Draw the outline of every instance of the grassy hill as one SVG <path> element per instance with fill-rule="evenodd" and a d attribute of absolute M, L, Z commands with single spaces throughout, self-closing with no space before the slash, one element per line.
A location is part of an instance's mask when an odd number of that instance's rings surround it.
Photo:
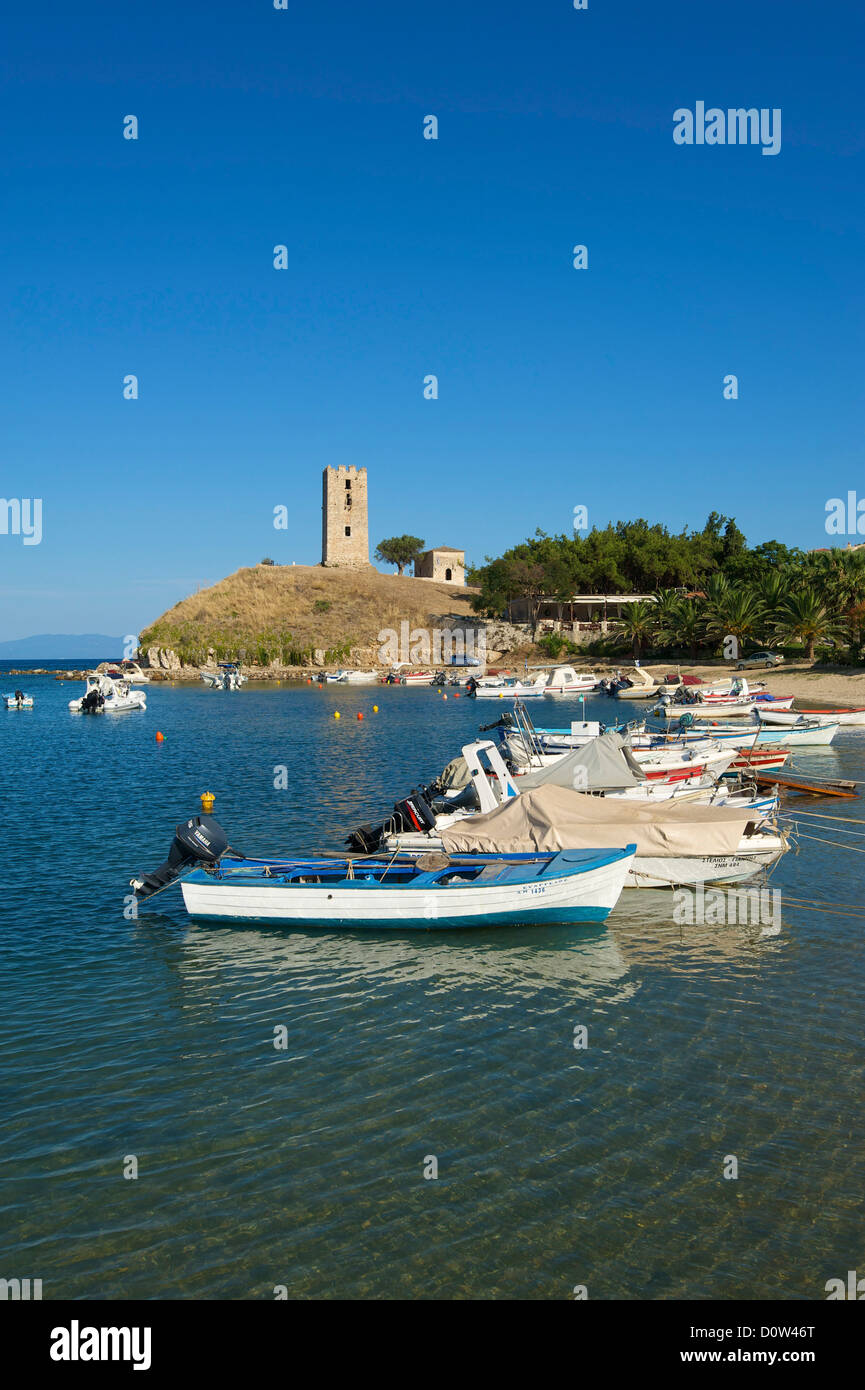
<path fill-rule="evenodd" d="M 378 648 L 380 630 L 391 628 L 399 631 L 400 622 L 407 620 L 412 628 L 430 628 L 444 615 L 471 615 L 470 594 L 464 589 L 420 579 L 381 574 L 373 569 L 354 571 L 313 566 L 259 566 L 243 568 L 213 586 L 182 600 L 139 634 L 142 652 L 153 646 L 174 651 L 185 665 L 198 665 L 206 660 L 208 648 L 214 648 L 218 660 L 239 660 L 264 666 L 276 660 L 286 665 L 307 665 L 319 648 L 328 662 L 344 660 L 354 648 Z"/>

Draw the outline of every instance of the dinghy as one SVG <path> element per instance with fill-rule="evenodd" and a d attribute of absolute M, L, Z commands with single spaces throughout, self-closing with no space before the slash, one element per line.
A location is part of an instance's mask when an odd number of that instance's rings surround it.
<path fill-rule="evenodd" d="M 179 879 L 188 914 L 202 920 L 335 929 L 430 929 L 604 921 L 618 900 L 634 855 L 634 846 L 509 854 L 487 853 L 459 855 L 328 857 L 273 859 L 232 858 L 224 832 L 211 817 L 199 816 L 178 826 L 170 857 L 158 871 L 130 881 L 137 898 L 146 899 Z"/>
<path fill-rule="evenodd" d="M 84 695 L 68 702 L 69 711 L 90 714 L 115 713 L 146 709 L 146 694 L 139 690 L 131 690 L 125 680 L 116 679 L 108 675 L 95 672 L 87 675 Z"/>
<path fill-rule="evenodd" d="M 232 691 L 240 689 L 247 680 L 236 663 L 230 662 L 220 662 L 216 671 L 203 670 L 199 673 L 204 684 L 212 688 Z"/>
<path fill-rule="evenodd" d="M 19 690 L 11 694 L 5 694 L 3 698 L 6 709 L 31 709 L 35 706 L 33 697 Z"/>

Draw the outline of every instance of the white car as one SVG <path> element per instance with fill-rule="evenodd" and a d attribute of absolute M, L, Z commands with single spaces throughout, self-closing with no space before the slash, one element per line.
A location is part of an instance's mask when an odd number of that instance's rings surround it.
<path fill-rule="evenodd" d="M 783 654 L 763 651 L 756 653 L 737 662 L 736 667 L 737 670 L 742 670 L 748 667 L 772 667 L 780 665 L 784 660 Z"/>

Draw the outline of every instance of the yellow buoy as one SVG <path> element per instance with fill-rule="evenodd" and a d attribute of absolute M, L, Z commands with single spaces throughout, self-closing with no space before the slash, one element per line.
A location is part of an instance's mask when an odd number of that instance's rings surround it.
<path fill-rule="evenodd" d="M 379 708 L 377 705 L 374 705 L 373 708 L 373 712 L 378 712 Z"/>
<path fill-rule="evenodd" d="M 335 711 L 334 714 L 334 718 L 338 720 L 341 716 L 339 711 Z"/>
<path fill-rule="evenodd" d="M 208 792 L 206 792 L 201 794 L 200 798 L 203 810 L 205 814 L 209 814 L 212 812 L 215 800 L 215 794 Z"/>

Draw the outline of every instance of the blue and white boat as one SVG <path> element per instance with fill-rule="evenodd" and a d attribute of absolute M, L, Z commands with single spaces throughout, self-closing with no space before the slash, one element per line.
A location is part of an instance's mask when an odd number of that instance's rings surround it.
<path fill-rule="evenodd" d="M 623 849 L 565 851 L 524 855 L 477 854 L 451 858 L 443 854 L 395 861 L 393 856 L 371 859 L 260 860 L 195 870 L 181 882 L 186 911 L 197 919 L 342 929 L 431 929 L 553 923 L 571 924 L 604 921 L 618 900 L 636 851 L 633 845 Z M 433 858 L 439 867 L 424 867 Z"/>
<path fill-rule="evenodd" d="M 527 853 L 473 853 L 450 856 L 441 852 L 416 856 L 383 855 L 264 859 L 233 857 L 222 828 L 208 816 L 196 816 L 178 827 L 171 852 L 163 867 L 131 881 L 137 897 L 144 900 L 179 880 L 189 916 L 204 920 L 334 929 L 432 929 L 556 923 L 603 922 L 619 899 L 635 854 L 635 845 L 602 849 L 583 848 Z"/>
<path fill-rule="evenodd" d="M 32 696 L 17 689 L 14 693 L 2 695 L 6 709 L 32 709 L 34 706 L 34 700 Z"/>

